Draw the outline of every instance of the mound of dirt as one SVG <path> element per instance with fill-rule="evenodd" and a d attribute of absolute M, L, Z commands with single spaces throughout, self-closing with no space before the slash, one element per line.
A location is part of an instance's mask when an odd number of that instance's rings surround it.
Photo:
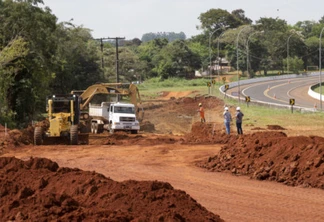
<path fill-rule="evenodd" d="M 7 129 L 7 132 L 5 132 L 4 127 L 0 125 L 0 154 L 6 149 L 17 147 L 21 145 L 28 145 L 33 143 L 33 133 L 34 129 L 30 124 L 27 128 L 20 130 L 16 129 L 12 129 L 12 130 Z"/>
<path fill-rule="evenodd" d="M 22 145 L 28 145 L 33 143 L 33 129 L 30 125 L 25 129 L 21 130 L 15 129 L 9 130 L 11 129 L 6 129 L 2 126 L 0 124 L 0 154 L 4 153 L 6 149 L 12 149 L 18 147 Z"/>
<path fill-rule="evenodd" d="M 155 131 L 155 127 L 154 124 L 153 124 L 149 121 L 143 121 L 140 125 L 140 130 L 144 132 L 151 132 L 151 133 Z"/>
<path fill-rule="evenodd" d="M 280 182 L 287 185 L 319 188 L 324 189 L 324 138 L 315 136 L 311 137 L 300 136 L 296 137 L 287 137 L 284 132 L 259 132 L 247 135 L 235 136 L 229 136 L 225 146 L 224 145 L 218 155 L 208 158 L 208 160 L 196 165 L 203 167 L 211 171 L 228 171 L 236 175 L 248 175 L 252 178 L 260 180 L 267 180 Z"/>
<path fill-rule="evenodd" d="M 79 170 L 80 169 L 60 168 L 56 162 L 42 158 L 32 158 L 26 162 L 15 158 L 3 157 L 0 160 L 0 221 L 7 221 L 86 221 L 196 221 L 224 221 L 218 216 L 208 211 L 183 191 L 174 189 L 169 183 L 154 181 L 145 181 L 139 182 L 130 180 L 122 182 L 116 182 L 98 173 Z"/>
<path fill-rule="evenodd" d="M 140 145 L 150 145 L 165 144 L 169 144 L 182 143 L 183 141 L 182 137 L 173 135 L 169 135 L 151 134 L 149 135 L 145 134 L 133 135 L 126 132 L 120 131 L 110 135 L 104 134 L 102 139 L 100 140 L 105 142 L 101 143 L 101 144 L 108 145 L 135 145 L 133 144 Z M 93 143 L 91 139 L 90 141 L 91 145 Z M 98 141 L 98 138 L 94 139 Z"/>
<path fill-rule="evenodd" d="M 229 142 L 229 141 L 232 137 L 224 132 L 223 131 L 223 124 L 211 123 L 205 123 L 195 122 L 197 123 L 193 123 L 191 128 L 191 132 L 184 135 L 184 143 L 191 144 L 225 144 Z"/>
<path fill-rule="evenodd" d="M 286 129 L 278 125 L 267 125 L 267 129 L 272 130 L 286 130 Z"/>

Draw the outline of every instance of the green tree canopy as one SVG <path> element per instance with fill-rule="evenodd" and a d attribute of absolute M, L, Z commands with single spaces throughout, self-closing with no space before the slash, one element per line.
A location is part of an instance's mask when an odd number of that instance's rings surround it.
<path fill-rule="evenodd" d="M 38 101 L 38 95 L 48 92 L 48 88 L 51 77 L 50 69 L 52 56 L 55 51 L 55 40 L 52 34 L 56 28 L 56 17 L 50 13 L 48 8 L 42 9 L 36 6 L 43 1 L 14 1 L 8 0 L 6 1 L 0 1 L 0 12 L 2 23 L 0 30 L 0 46 L 6 46 L 14 39 L 23 39 L 26 44 L 21 44 L 21 50 L 28 52 L 23 58 L 21 57 L 15 62 L 19 62 L 19 66 L 13 65 L 14 68 L 7 75 L 11 75 L 12 82 L 6 93 L 6 104 L 9 110 L 13 110 L 17 113 L 15 117 L 17 122 L 24 122 L 29 119 L 31 119 L 35 109 L 35 105 Z"/>
<path fill-rule="evenodd" d="M 143 42 L 147 42 L 156 39 L 166 39 L 170 42 L 180 39 L 185 40 L 186 38 L 186 36 L 184 32 L 177 33 L 173 32 L 160 32 L 156 33 L 149 33 L 143 34 L 141 41 Z"/>

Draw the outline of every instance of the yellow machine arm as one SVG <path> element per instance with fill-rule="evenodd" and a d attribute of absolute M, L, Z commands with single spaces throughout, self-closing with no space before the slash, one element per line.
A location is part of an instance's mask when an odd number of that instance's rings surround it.
<path fill-rule="evenodd" d="M 130 98 L 130 102 L 136 106 L 137 108 L 137 104 L 142 102 L 141 101 L 140 95 L 138 89 L 134 84 L 112 83 L 99 83 L 90 86 L 85 90 L 78 91 L 74 91 L 70 92 L 73 94 L 76 93 L 80 94 L 80 98 L 82 98 L 82 102 L 80 106 L 80 110 L 83 110 L 90 102 L 94 96 L 94 95 L 98 94 L 119 95 L 123 96 L 127 96 Z"/>

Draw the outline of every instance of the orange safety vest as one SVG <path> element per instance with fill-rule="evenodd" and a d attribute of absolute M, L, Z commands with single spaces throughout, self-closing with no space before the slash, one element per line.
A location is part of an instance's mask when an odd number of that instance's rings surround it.
<path fill-rule="evenodd" d="M 202 107 L 201 106 L 199 110 L 200 113 L 200 117 L 203 118 L 204 118 L 204 108 Z"/>

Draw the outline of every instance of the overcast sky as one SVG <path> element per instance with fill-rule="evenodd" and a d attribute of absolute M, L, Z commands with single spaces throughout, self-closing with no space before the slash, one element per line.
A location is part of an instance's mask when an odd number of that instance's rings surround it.
<path fill-rule="evenodd" d="M 81 25 L 92 30 L 92 34 L 94 38 L 110 37 L 125 37 L 126 39 L 141 38 L 143 34 L 151 32 L 184 32 L 188 38 L 202 32 L 195 27 L 200 24 L 198 19 L 199 15 L 213 8 L 215 9 L 219 8 L 231 12 L 236 9 L 244 9 L 246 17 L 255 21 L 262 17 L 267 17 L 278 18 L 286 20 L 288 24 L 294 25 L 298 21 L 310 20 L 317 21 L 324 15 L 324 0 L 215 0 L 44 0 L 44 4 L 49 7 L 58 19 L 58 22 L 73 20 L 74 25 Z"/>

